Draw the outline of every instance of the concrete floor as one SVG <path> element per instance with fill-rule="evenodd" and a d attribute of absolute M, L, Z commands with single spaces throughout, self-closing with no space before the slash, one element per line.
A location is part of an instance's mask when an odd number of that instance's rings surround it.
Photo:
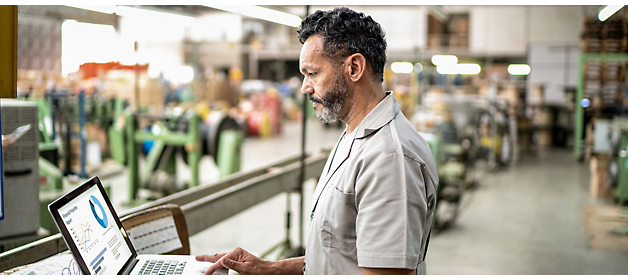
<path fill-rule="evenodd" d="M 628 253 L 614 253 L 589 250 L 589 239 L 584 218 L 584 207 L 590 203 L 607 203 L 590 199 L 588 191 L 589 177 L 588 164 L 579 163 L 574 160 L 570 149 L 544 151 L 535 156 L 522 156 L 519 162 L 504 170 L 493 172 L 477 172 L 479 187 L 464 194 L 459 215 L 453 227 L 432 236 L 427 257 L 428 274 L 471 274 L 476 275 L 491 274 L 524 275 L 537 274 L 628 274 Z M 211 254 L 227 251 L 240 246 L 258 256 L 286 238 L 285 222 L 288 195 L 282 194 L 260 204 L 190 238 L 192 254 Z M 272 160 L 300 153 L 300 124 L 296 122 L 286 122 L 282 135 L 266 139 L 246 138 L 242 148 L 242 170 L 251 170 Z M 337 128 L 327 129 L 316 119 L 308 123 L 307 150 L 311 152 L 333 147 L 342 130 Z M 124 173 L 110 179 L 114 188 L 113 202 L 119 213 L 126 208 L 121 204 L 126 198 L 126 176 Z M 218 171 L 210 158 L 204 158 L 201 165 L 203 172 L 201 178 L 202 183 L 216 181 Z M 299 196 L 294 193 L 291 197 L 292 224 L 297 226 Z M 305 209 L 309 208 L 315 182 L 309 180 L 305 187 Z M 299 230 L 294 226 L 290 233 L 291 244 L 299 245 Z M 304 240 L 307 240 L 307 229 L 309 220 L 306 216 L 304 227 Z M 181 172 L 180 178 L 185 178 L 190 173 Z M 275 259 L 276 255 L 271 255 L 266 259 Z"/>
<path fill-rule="evenodd" d="M 591 199 L 589 195 L 589 173 L 588 164 L 575 162 L 571 149 L 541 151 L 536 157 L 524 157 L 516 164 L 499 172 L 478 174 L 480 187 L 465 193 L 460 212 L 454 227 L 436 234 L 430 244 L 428 255 L 428 274 L 499 274 L 518 275 L 539 274 L 548 275 L 563 274 L 571 275 L 587 274 L 628 274 L 628 253 L 614 253 L 589 250 L 589 237 L 584 219 L 585 206 L 590 203 L 610 203 Z"/>

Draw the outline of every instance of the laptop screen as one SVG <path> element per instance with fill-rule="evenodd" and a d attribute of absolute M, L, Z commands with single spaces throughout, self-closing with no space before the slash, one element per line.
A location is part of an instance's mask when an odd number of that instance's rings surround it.
<path fill-rule="evenodd" d="M 121 230 L 118 229 L 115 219 L 99 190 L 96 183 L 87 190 L 70 201 L 62 207 L 59 208 L 58 212 L 82 258 L 91 274 L 98 275 L 102 275 L 117 274 L 122 268 L 132 255 L 131 250 L 124 240 Z"/>

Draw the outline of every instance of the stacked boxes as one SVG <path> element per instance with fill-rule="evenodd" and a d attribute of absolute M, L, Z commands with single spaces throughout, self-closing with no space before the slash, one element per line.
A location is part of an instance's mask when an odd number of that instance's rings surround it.
<path fill-rule="evenodd" d="M 584 69 L 584 88 L 583 97 L 592 101 L 591 108 L 600 109 L 617 108 L 622 99 L 623 85 L 626 74 L 626 63 L 613 61 L 586 61 Z M 584 29 L 582 35 L 582 53 L 628 53 L 628 20 L 626 16 L 621 19 L 609 19 L 603 22 L 599 21 L 596 17 L 586 18 L 584 24 Z"/>

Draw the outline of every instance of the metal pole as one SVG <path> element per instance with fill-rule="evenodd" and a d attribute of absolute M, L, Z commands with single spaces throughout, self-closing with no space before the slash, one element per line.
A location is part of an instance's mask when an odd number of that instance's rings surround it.
<path fill-rule="evenodd" d="M 139 82 L 139 59 L 137 58 L 138 54 L 137 55 L 138 47 L 138 43 L 136 40 L 134 43 L 134 48 L 136 56 L 135 73 L 135 89 L 134 93 L 135 101 L 135 106 L 136 112 L 139 112 L 140 105 L 139 104 L 139 95 L 140 89 Z"/>
<path fill-rule="evenodd" d="M 184 147 L 188 153 L 188 162 L 190 167 L 191 173 L 191 179 L 189 187 L 197 187 L 200 183 L 199 176 L 200 166 L 200 162 L 202 155 L 202 148 L 200 128 L 201 119 L 195 112 L 190 119 L 189 122 L 188 144 Z"/>
<path fill-rule="evenodd" d="M 139 175 L 139 154 L 138 156 L 139 151 L 137 145 L 135 141 L 135 133 L 136 129 L 135 124 L 135 117 L 133 113 L 127 110 L 125 117 L 125 121 L 126 137 L 127 141 L 126 146 L 127 156 L 127 165 L 128 187 L 128 203 L 132 203 L 136 199 L 140 184 Z"/>
<path fill-rule="evenodd" d="M 585 56 L 581 55 L 579 58 L 578 75 L 578 84 L 576 92 L 576 97 L 574 101 L 575 111 L 576 111 L 574 129 L 574 155 L 577 160 L 583 159 L 582 155 L 583 155 L 582 145 L 583 127 L 583 108 L 580 103 L 583 97 L 584 72 L 584 68 Z"/>
<path fill-rule="evenodd" d="M 79 134 L 81 154 L 80 157 L 81 164 L 80 168 L 81 168 L 79 176 L 83 178 L 87 178 L 85 167 L 86 163 L 85 161 L 86 157 L 86 139 L 85 124 L 86 120 L 85 111 L 85 93 L 84 89 L 79 92 L 79 100 L 78 104 L 79 108 Z"/>
<path fill-rule="evenodd" d="M 306 143 L 306 135 L 307 113 L 307 108 L 308 98 L 303 94 L 302 107 L 302 126 L 301 161 L 301 167 L 299 179 L 300 204 L 299 229 L 299 249 L 304 255 L 304 251 L 303 228 L 304 202 L 304 189 L 305 163 L 306 153 L 305 149 Z M 309 16 L 310 10 L 310 5 L 306 5 L 306 10 L 305 17 Z"/>

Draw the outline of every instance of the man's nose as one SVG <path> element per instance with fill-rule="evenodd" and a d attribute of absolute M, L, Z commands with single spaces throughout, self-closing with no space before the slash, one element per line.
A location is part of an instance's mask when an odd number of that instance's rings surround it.
<path fill-rule="evenodd" d="M 304 78 L 304 80 L 301 87 L 301 93 L 306 95 L 312 93 L 313 93 L 313 88 Z"/>

